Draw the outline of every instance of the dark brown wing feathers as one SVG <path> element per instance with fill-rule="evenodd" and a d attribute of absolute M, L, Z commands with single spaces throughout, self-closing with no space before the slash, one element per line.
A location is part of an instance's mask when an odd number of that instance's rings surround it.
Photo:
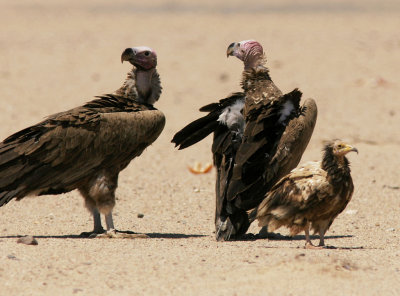
<path fill-rule="evenodd" d="M 242 142 L 236 154 L 232 177 L 229 183 L 227 193 L 227 199 L 232 200 L 240 197 L 240 201 L 235 204 L 244 210 L 248 210 L 257 205 L 262 199 L 266 189 L 261 184 L 269 180 L 265 180 L 265 176 L 269 176 L 265 172 L 269 169 L 268 164 L 275 153 L 282 134 L 284 131 L 287 123 L 293 116 L 288 116 L 284 122 L 279 122 L 282 109 L 287 101 L 291 101 L 294 106 L 294 112 L 298 110 L 299 104 L 301 97 L 301 92 L 297 89 L 283 96 L 277 101 L 266 100 L 258 109 L 258 116 L 253 120 L 247 123 Z M 254 108 L 251 112 L 255 117 L 256 112 Z M 257 184 L 258 190 L 254 191 L 255 187 L 251 186 Z"/>
<path fill-rule="evenodd" d="M 21 198 L 30 194 L 41 194 L 66 192 L 76 188 L 84 178 L 93 174 L 100 168 L 114 167 L 117 173 L 127 165 L 131 159 L 138 155 L 159 136 L 164 126 L 165 119 L 161 112 L 150 106 L 145 105 L 114 95 L 107 95 L 74 109 L 52 115 L 42 122 L 11 135 L 0 144 L 0 205 L 4 204 L 14 197 Z"/>
<path fill-rule="evenodd" d="M 311 138 L 317 119 L 317 107 L 315 101 L 312 99 L 306 99 L 304 103 L 301 107 L 301 111 L 289 123 L 284 132 L 274 155 L 269 164 L 268 169 L 269 177 L 266 184 L 268 190 L 281 178 L 287 174 L 298 165 L 305 150 Z"/>
<path fill-rule="evenodd" d="M 180 150 L 189 147 L 198 142 L 202 140 L 210 134 L 216 131 L 220 126 L 218 120 L 221 113 L 224 109 L 238 100 L 243 99 L 243 93 L 234 93 L 228 97 L 219 101 L 218 103 L 213 103 L 200 108 L 200 111 L 205 112 L 210 112 L 205 116 L 200 118 L 192 122 L 176 133 L 171 141 Z"/>
<path fill-rule="evenodd" d="M 181 130 L 175 134 L 171 142 L 175 143 L 179 150 L 187 148 L 200 141 L 216 130 L 219 124 L 218 119 L 219 113 L 213 112 L 192 122 L 186 126 Z"/>

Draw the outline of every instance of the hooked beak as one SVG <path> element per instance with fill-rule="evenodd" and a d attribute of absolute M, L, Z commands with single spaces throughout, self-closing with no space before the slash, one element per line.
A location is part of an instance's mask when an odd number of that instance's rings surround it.
<path fill-rule="evenodd" d="M 229 56 L 233 56 L 236 48 L 237 48 L 238 43 L 236 42 L 232 43 L 228 46 L 226 53 L 227 55 L 227 59 Z"/>
<path fill-rule="evenodd" d="M 126 48 L 122 54 L 121 57 L 121 63 L 125 62 L 123 61 L 128 61 L 132 59 L 133 56 L 134 58 L 134 52 L 132 48 Z"/>
<path fill-rule="evenodd" d="M 352 151 L 357 153 L 357 154 L 359 153 L 357 148 L 350 145 L 346 145 L 345 149 L 344 150 L 346 153 L 351 152 L 352 152 Z"/>

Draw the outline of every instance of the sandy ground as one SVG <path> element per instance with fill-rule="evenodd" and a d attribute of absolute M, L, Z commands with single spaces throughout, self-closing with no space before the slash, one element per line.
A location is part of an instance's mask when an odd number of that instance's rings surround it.
<path fill-rule="evenodd" d="M 4 1 L 0 2 L 0 139 L 37 122 L 47 115 L 77 106 L 97 95 L 117 90 L 130 66 L 120 63 L 120 54 L 127 46 L 148 45 L 157 50 L 164 92 L 156 106 L 168 117 L 165 130 L 153 146 L 121 173 L 114 219 L 117 228 L 149 234 L 150 239 L 80 239 L 77 235 L 92 228 L 92 220 L 77 192 L 56 196 L 27 198 L 20 202 L 13 201 L 0 209 L 0 295 L 319 295 L 400 295 L 400 100 L 399 96 L 400 50 L 400 4 L 395 1 L 322 1 L 231 1 L 215 3 L 211 0 L 174 2 L 104 1 Z M 327 232 L 327 244 L 337 249 L 304 250 L 304 234 L 288 240 L 286 229 L 280 229 L 281 239 L 216 243 L 213 232 L 214 198 L 214 171 L 205 175 L 191 175 L 186 167 L 195 161 L 210 162 L 211 137 L 186 151 L 176 151 L 170 141 L 174 133 L 199 115 L 198 108 L 238 90 L 242 67 L 238 60 L 225 58 L 226 47 L 232 42 L 253 38 L 264 44 L 273 80 L 285 93 L 298 86 L 306 97 L 316 98 L 319 109 L 319 117 L 313 137 L 302 161 L 320 160 L 322 141 L 340 137 L 355 145 L 361 153 L 349 155 L 356 189 L 352 201 Z M 18 236 L 33 235 L 38 239 L 38 246 L 17 244 Z M 249 232 L 256 233 L 260 230 L 253 224 Z"/>

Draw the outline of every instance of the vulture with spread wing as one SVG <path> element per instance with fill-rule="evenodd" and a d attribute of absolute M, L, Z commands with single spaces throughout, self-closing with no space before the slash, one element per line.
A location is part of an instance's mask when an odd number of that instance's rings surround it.
<path fill-rule="evenodd" d="M 214 132 L 212 150 L 214 157 L 214 164 L 217 168 L 216 189 L 216 211 L 215 220 L 217 240 L 227 240 L 239 238 L 246 232 L 250 224 L 247 211 L 257 206 L 263 199 L 266 193 L 273 184 L 297 165 L 311 137 L 317 119 L 317 108 L 314 100 L 308 98 L 300 108 L 298 104 L 302 93 L 296 89 L 285 95 L 277 88 L 270 78 L 269 71 L 264 65 L 265 59 L 262 46 L 253 39 L 240 42 L 232 43 L 227 50 L 227 56 L 235 56 L 244 62 L 244 68 L 242 82 L 243 92 L 235 93 L 217 103 L 210 104 L 200 109 L 209 114 L 196 120 L 185 127 L 175 135 L 172 141 L 181 149 L 192 145 Z"/>
<path fill-rule="evenodd" d="M 107 228 L 106 236 L 118 236 L 113 224 L 112 211 L 115 204 L 115 191 L 117 187 L 119 172 L 156 140 L 164 128 L 165 120 L 163 113 L 154 108 L 153 104 L 159 99 L 161 92 L 160 79 L 156 69 L 157 59 L 156 52 L 147 47 L 126 48 L 121 57 L 121 61 L 129 61 L 133 66 L 122 87 L 113 94 L 103 95 L 79 107 L 47 117 L 44 121 L 13 134 L 0 143 L 0 207 L 14 198 L 18 200 L 28 196 L 59 194 L 78 189 L 84 198 L 86 206 L 93 216 L 94 222 L 93 232 L 83 234 L 94 236 L 105 232 L 102 226 L 100 214 L 104 214 Z"/>
<path fill-rule="evenodd" d="M 344 156 L 349 152 L 354 151 L 358 153 L 357 149 L 339 140 L 336 140 L 327 144 L 324 148 L 324 153 L 322 162 L 308 162 L 293 170 L 272 187 L 260 205 L 250 214 L 251 220 L 258 219 L 259 225 L 268 227 L 268 231 L 273 231 L 282 226 L 287 226 L 290 230 L 290 234 L 293 236 L 305 230 L 306 242 L 306 248 L 314 248 L 310 240 L 309 231 L 310 227 L 314 232 L 318 232 L 320 236 L 319 247 L 324 246 L 324 236 L 336 217 L 342 212 L 350 201 L 353 193 L 354 188 L 350 171 L 348 159 Z"/>

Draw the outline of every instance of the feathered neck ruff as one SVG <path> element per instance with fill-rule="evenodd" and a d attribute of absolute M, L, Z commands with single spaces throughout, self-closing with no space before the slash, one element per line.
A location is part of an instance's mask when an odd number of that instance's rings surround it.
<path fill-rule="evenodd" d="M 147 71 L 141 70 L 134 67 L 131 71 L 127 73 L 127 78 L 123 84 L 115 93 L 128 99 L 135 100 L 142 103 L 153 105 L 159 98 L 161 94 L 162 90 L 159 74 L 155 68 Z"/>
<path fill-rule="evenodd" d="M 338 156 L 333 153 L 333 149 L 331 145 L 327 145 L 324 149 L 323 158 L 321 168 L 327 172 L 329 180 L 333 183 L 342 183 L 344 179 L 350 178 L 350 165 L 348 159 L 344 155 Z"/>
<path fill-rule="evenodd" d="M 243 70 L 241 85 L 244 91 L 247 91 L 254 88 L 256 83 L 260 81 L 263 81 L 267 80 L 272 81 L 269 73 L 269 69 L 262 65 L 260 65 L 255 68 L 251 68 L 248 70 Z"/>

